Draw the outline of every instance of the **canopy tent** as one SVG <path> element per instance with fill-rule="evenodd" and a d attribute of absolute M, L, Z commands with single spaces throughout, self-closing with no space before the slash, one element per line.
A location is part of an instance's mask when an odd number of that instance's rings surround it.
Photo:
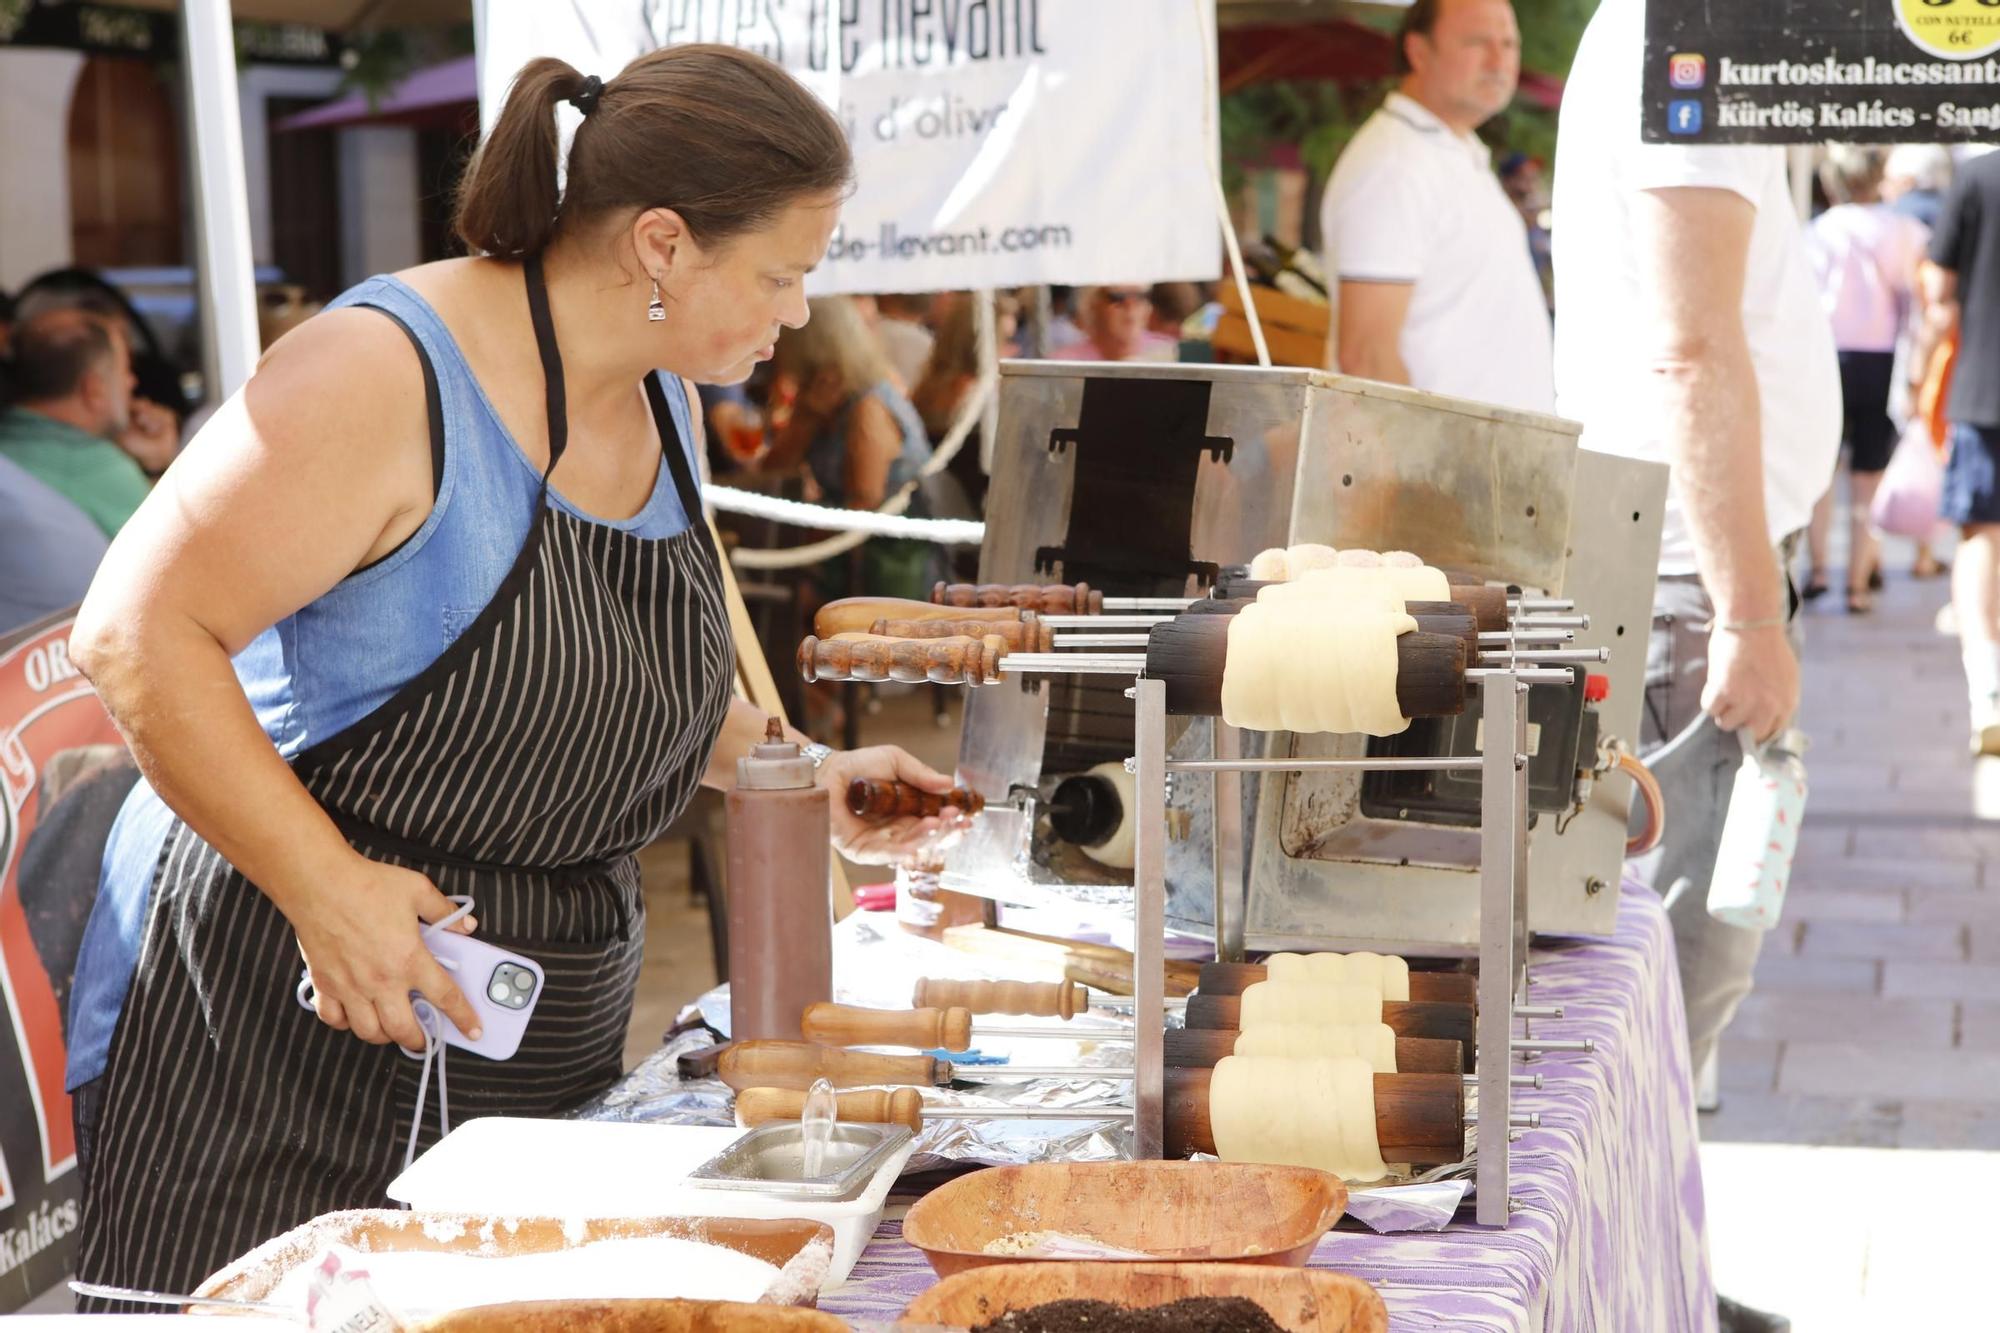
<path fill-rule="evenodd" d="M 468 55 L 413 71 L 378 101 L 356 92 L 282 119 L 275 127 L 281 131 L 336 127 L 366 123 L 453 127 L 465 122 L 472 131 L 477 129 L 477 57 Z"/>

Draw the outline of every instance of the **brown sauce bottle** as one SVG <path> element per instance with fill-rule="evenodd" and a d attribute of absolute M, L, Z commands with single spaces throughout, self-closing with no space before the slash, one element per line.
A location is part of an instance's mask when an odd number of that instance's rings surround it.
<path fill-rule="evenodd" d="M 809 1004 L 832 999 L 830 860 L 830 806 L 827 792 L 817 784 L 816 769 L 797 744 L 785 740 L 779 720 L 770 720 L 765 741 L 737 762 L 737 785 L 726 797 L 728 952 L 732 1039 L 800 1040 L 802 1013 Z"/>

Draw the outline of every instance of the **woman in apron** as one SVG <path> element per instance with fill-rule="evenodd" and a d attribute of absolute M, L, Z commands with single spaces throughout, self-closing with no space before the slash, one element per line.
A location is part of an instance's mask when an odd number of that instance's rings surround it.
<path fill-rule="evenodd" d="M 242 392 L 220 410 L 112 547 L 79 617 L 72 652 L 121 726 L 145 775 L 114 828 L 74 987 L 69 1058 L 85 1193 L 78 1275 L 89 1281 L 181 1292 L 255 1245 L 325 1210 L 381 1204 L 418 1110 L 424 1038 L 412 991 L 472 1034 L 476 1016 L 418 935 L 473 900 L 455 928 L 537 961 L 545 984 L 515 1057 L 450 1063 L 454 1115 L 554 1116 L 619 1078 L 644 929 L 635 853 L 670 824 L 699 783 L 724 786 L 765 719 L 731 696 L 732 644 L 694 469 L 701 447 L 687 379 L 736 382 L 808 313 L 799 280 L 826 250 L 852 169 L 841 128 L 776 65 L 730 48 L 689 45 L 644 56 L 607 84 L 546 58 L 524 67 L 463 188 L 457 228 L 475 255 L 365 282 L 277 345 Z M 892 776 L 942 791 L 950 781 L 891 749 L 823 756 L 822 782 Z M 836 803 L 836 840 L 851 854 L 892 859 L 933 831 L 916 820 L 864 830 Z M 556 114 L 565 101 L 581 113 L 558 197 Z M 304 959 L 313 1010 L 295 1000 Z"/>

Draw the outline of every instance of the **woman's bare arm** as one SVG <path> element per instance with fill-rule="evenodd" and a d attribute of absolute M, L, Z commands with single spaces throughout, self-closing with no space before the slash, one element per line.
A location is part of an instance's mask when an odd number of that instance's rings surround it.
<path fill-rule="evenodd" d="M 269 743 L 229 663 L 261 631 L 319 596 L 420 525 L 430 506 L 431 479 L 422 375 L 407 337 L 377 313 L 338 310 L 314 319 L 280 342 L 241 393 L 218 411 L 113 542 L 79 614 L 70 650 L 119 725 L 147 779 L 167 804 L 286 913 L 314 967 L 324 1017 L 369 1039 L 423 1045 L 406 997 L 412 986 L 434 999 L 464 1028 L 474 1021 L 469 1007 L 419 942 L 412 917 L 436 920 L 453 908 L 422 876 L 365 861 L 356 854 Z"/>

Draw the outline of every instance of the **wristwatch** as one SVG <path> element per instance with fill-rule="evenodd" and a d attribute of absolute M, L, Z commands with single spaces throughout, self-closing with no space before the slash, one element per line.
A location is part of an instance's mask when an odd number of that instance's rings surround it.
<path fill-rule="evenodd" d="M 830 747 L 813 741 L 807 740 L 800 745 L 801 753 L 811 761 L 815 771 L 820 769 L 833 751 Z"/>

